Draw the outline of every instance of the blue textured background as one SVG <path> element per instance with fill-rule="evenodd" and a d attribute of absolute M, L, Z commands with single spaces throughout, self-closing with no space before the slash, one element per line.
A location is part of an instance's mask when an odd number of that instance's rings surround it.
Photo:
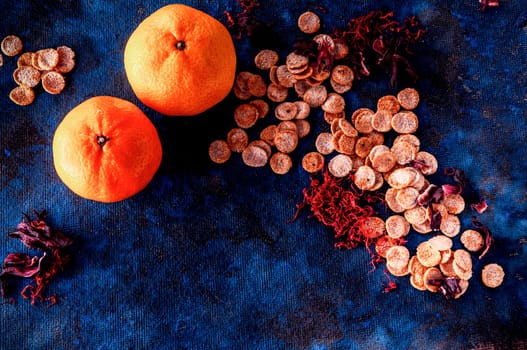
<path fill-rule="evenodd" d="M 0 304 L 0 349 L 471 349 L 527 349 L 527 318 L 526 245 L 519 240 L 527 235 L 526 207 L 527 81 L 527 1 L 503 0 L 500 7 L 480 14 L 477 0 L 336 1 L 304 2 L 264 1 L 256 13 L 261 20 L 273 23 L 284 42 L 282 55 L 297 36 L 296 17 L 307 9 L 321 4 L 329 10 L 322 17 L 324 31 L 345 24 L 348 19 L 378 8 L 394 9 L 398 20 L 414 14 L 429 31 L 413 62 L 421 78 L 417 85 L 423 100 L 418 110 L 422 148 L 435 154 L 441 167 L 454 166 L 464 169 L 474 189 L 486 197 L 490 208 L 480 219 L 493 230 L 497 242 L 485 261 L 475 261 L 475 275 L 466 294 L 459 300 L 447 301 L 437 294 L 420 292 L 411 287 L 407 277 L 396 279 L 400 287 L 392 293 L 382 293 L 383 269 L 369 273 L 369 256 L 364 248 L 347 251 L 334 250 L 332 233 L 304 213 L 296 222 L 287 224 L 310 178 L 298 165 L 301 155 L 313 148 L 313 133 L 294 154 L 295 164 L 289 175 L 275 176 L 269 168 L 254 169 L 244 166 L 238 156 L 222 166 L 212 164 L 207 155 L 208 144 L 234 126 L 232 111 L 236 102 L 232 96 L 204 115 L 185 119 L 163 117 L 142 105 L 135 97 L 125 77 L 122 59 L 127 37 L 146 16 L 169 1 L 54 0 L 50 1 L 0 0 L 0 35 L 17 34 L 24 40 L 26 51 L 69 44 L 77 53 L 77 64 L 62 95 L 54 96 L 40 92 L 32 105 L 20 108 L 9 101 L 8 92 L 15 86 L 11 75 L 17 61 L 5 57 L 0 72 L 0 234 L 0 257 L 23 248 L 6 234 L 20 221 L 22 212 L 46 208 L 51 225 L 74 237 L 73 261 L 68 270 L 51 284 L 48 291 L 59 295 L 59 304 L 50 308 L 30 305 L 18 296 L 16 304 Z M 164 159 L 158 174 L 144 191 L 128 200 L 113 204 L 102 204 L 78 198 L 59 181 L 52 164 L 51 139 L 57 125 L 71 108 L 89 97 L 108 94 L 131 100 L 144 110 L 158 128 L 164 149 Z M 388 87 L 387 76 L 381 75 L 358 82 L 347 96 L 348 110 L 365 106 L 374 107 L 378 97 L 397 91 Z M 504 284 L 494 291 L 483 286 L 478 275 L 484 262 L 500 262 L 507 272 Z M 185 1 L 225 22 L 224 10 L 239 11 L 236 1 Z M 236 41 L 240 69 L 250 69 L 257 49 L 246 40 Z M 310 116 L 316 131 L 324 128 L 320 112 Z M 408 244 L 414 248 L 420 238 L 414 234 Z M 468 211 L 462 217 L 466 227 L 472 214 Z"/>

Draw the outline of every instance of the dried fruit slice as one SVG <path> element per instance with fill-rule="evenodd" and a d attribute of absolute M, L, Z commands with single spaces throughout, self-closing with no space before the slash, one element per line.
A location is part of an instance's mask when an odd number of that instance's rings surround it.
<path fill-rule="evenodd" d="M 329 93 L 326 99 L 321 106 L 321 107 L 323 111 L 336 114 L 336 113 L 340 113 L 344 111 L 345 107 L 345 101 L 343 97 L 339 94 L 335 93 Z"/>
<path fill-rule="evenodd" d="M 276 152 L 278 153 L 273 154 L 270 159 L 269 162 L 271 168 L 274 173 L 281 175 L 288 173 L 292 166 L 292 160 L 290 156 L 286 154 L 281 152 Z"/>
<path fill-rule="evenodd" d="M 295 103 L 291 102 L 282 102 L 275 107 L 275 117 L 279 120 L 285 121 L 286 120 L 294 120 L 298 112 L 297 106 Z"/>
<path fill-rule="evenodd" d="M 429 267 L 425 272 L 423 275 L 424 284 L 426 289 L 431 292 L 436 292 L 438 291 L 440 286 L 434 283 L 429 283 L 432 281 L 436 280 L 440 280 L 444 277 L 440 270 L 436 267 Z"/>
<path fill-rule="evenodd" d="M 334 157 L 329 161 L 328 166 L 328 170 L 333 176 L 338 177 L 344 177 L 349 175 L 351 171 L 353 166 L 353 162 L 349 156 L 343 154 L 339 154 Z"/>
<path fill-rule="evenodd" d="M 423 266 L 430 267 L 435 266 L 439 264 L 441 260 L 441 256 L 438 250 L 433 247 L 428 241 L 424 241 L 417 246 L 416 251 L 416 256 L 419 261 Z"/>
<path fill-rule="evenodd" d="M 17 86 L 10 92 L 9 97 L 14 103 L 18 105 L 25 106 L 30 104 L 34 101 L 35 97 L 35 94 L 32 88 L 30 88 L 23 86 Z"/>
<path fill-rule="evenodd" d="M 314 13 L 310 11 L 305 12 L 299 16 L 298 21 L 298 26 L 299 28 L 303 33 L 310 34 L 316 33 L 320 28 L 320 18 Z"/>
<path fill-rule="evenodd" d="M 41 74 L 38 70 L 31 66 L 23 66 L 16 69 L 13 73 L 13 77 L 15 81 L 18 85 L 29 87 L 35 87 L 39 83 L 41 78 Z"/>
<path fill-rule="evenodd" d="M 5 37 L 4 38 L 1 43 L 1 51 L 7 56 L 12 57 L 17 55 L 22 52 L 23 48 L 23 44 L 21 39 L 17 36 L 13 35 L 9 35 Z"/>
<path fill-rule="evenodd" d="M 231 153 L 229 146 L 226 141 L 222 140 L 216 140 L 211 143 L 209 147 L 209 151 L 208 151 L 210 159 L 217 164 L 221 164 L 226 162 L 230 159 Z"/>
<path fill-rule="evenodd" d="M 395 96 L 391 95 L 387 95 L 378 99 L 377 104 L 377 110 L 385 110 L 389 111 L 392 115 L 397 113 L 398 112 L 399 112 L 401 106 L 400 106 L 399 102 Z"/>
<path fill-rule="evenodd" d="M 279 56 L 277 52 L 273 50 L 268 49 L 264 49 L 260 51 L 259 51 L 255 57 L 254 60 L 255 65 L 258 69 L 263 70 L 268 70 L 275 65 L 276 65 L 279 59 Z"/>
<path fill-rule="evenodd" d="M 268 153 L 266 149 L 260 146 L 253 141 L 243 150 L 242 155 L 242 159 L 245 164 L 251 167 L 262 167 L 266 165 L 269 157 Z"/>
<path fill-rule="evenodd" d="M 35 68 L 45 71 L 53 70 L 57 65 L 59 61 L 59 55 L 56 49 L 50 48 L 39 50 L 35 53 L 33 63 L 36 59 L 37 66 Z"/>
<path fill-rule="evenodd" d="M 255 125 L 259 118 L 259 114 L 258 109 L 253 105 L 248 103 L 244 103 L 235 108 L 234 114 L 234 119 L 239 128 L 247 129 Z"/>
<path fill-rule="evenodd" d="M 318 152 L 324 155 L 328 155 L 334 151 L 333 136 L 333 135 L 327 132 L 321 132 L 317 137 L 315 142 L 315 146 Z"/>
<path fill-rule="evenodd" d="M 461 234 L 460 241 L 467 251 L 476 252 L 482 249 L 484 245 L 484 240 L 480 232 L 471 229 L 467 229 Z"/>
<path fill-rule="evenodd" d="M 62 74 L 54 71 L 48 71 L 41 76 L 41 82 L 43 89 L 47 92 L 51 94 L 60 94 L 66 86 L 65 80 Z"/>
<path fill-rule="evenodd" d="M 414 112 L 408 111 L 403 111 L 398 113 L 394 114 L 391 121 L 393 130 L 401 134 L 408 134 L 413 133 L 417 130 L 418 126 L 418 119 Z"/>
<path fill-rule="evenodd" d="M 495 263 L 491 263 L 486 265 L 482 270 L 481 278 L 484 285 L 490 288 L 495 288 L 501 285 L 503 282 L 505 275 L 503 268 L 499 265 Z"/>
<path fill-rule="evenodd" d="M 397 95 L 397 99 L 403 109 L 410 110 L 416 108 L 419 103 L 420 100 L 418 92 L 413 88 L 407 88 L 400 90 Z"/>
<path fill-rule="evenodd" d="M 306 154 L 305 154 L 302 160 L 302 166 L 304 170 L 310 173 L 315 173 L 322 170 L 324 166 L 324 159 L 323 155 L 317 152 L 310 152 Z"/>
<path fill-rule="evenodd" d="M 67 73 L 73 70 L 75 66 L 75 53 L 70 47 L 66 46 L 61 46 L 56 49 L 59 57 L 57 65 L 55 67 L 55 71 L 62 73 Z"/>
<path fill-rule="evenodd" d="M 248 134 L 243 129 L 239 128 L 233 128 L 228 132 L 227 137 L 227 141 L 229 148 L 232 152 L 240 153 L 247 147 L 249 140 Z"/>
<path fill-rule="evenodd" d="M 249 102 L 249 103 L 257 108 L 258 112 L 259 119 L 262 119 L 266 117 L 269 111 L 269 104 L 265 101 L 261 99 L 256 99 Z"/>
<path fill-rule="evenodd" d="M 370 166 L 364 165 L 358 168 L 354 175 L 354 183 L 359 189 L 364 190 L 371 190 L 374 185 L 375 185 L 376 181 L 376 175 L 374 170 Z"/>
<path fill-rule="evenodd" d="M 389 237 L 396 239 L 407 235 L 410 229 L 410 225 L 403 216 L 399 215 L 392 215 L 387 218 L 385 223 L 386 225 L 386 231 Z"/>

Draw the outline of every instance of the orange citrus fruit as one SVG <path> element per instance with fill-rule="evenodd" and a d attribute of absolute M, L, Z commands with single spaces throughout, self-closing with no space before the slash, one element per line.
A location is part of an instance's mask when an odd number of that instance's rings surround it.
<path fill-rule="evenodd" d="M 173 116 L 189 116 L 199 114 L 214 106 L 226 97 L 233 86 L 236 67 L 236 53 L 232 39 L 226 27 L 213 17 L 197 9 L 181 4 L 173 4 L 162 7 L 141 22 L 129 38 L 124 51 L 124 64 L 127 77 L 136 96 L 147 106 L 163 114 Z"/>
<path fill-rule="evenodd" d="M 54 165 L 59 178 L 75 193 L 82 197 L 101 202 L 116 202 L 127 198 L 144 189 L 153 177 L 161 162 L 162 148 L 156 129 L 146 115 L 135 105 L 125 100 L 109 96 L 97 96 L 84 101 L 72 109 L 58 126 L 53 137 L 52 149 Z"/>

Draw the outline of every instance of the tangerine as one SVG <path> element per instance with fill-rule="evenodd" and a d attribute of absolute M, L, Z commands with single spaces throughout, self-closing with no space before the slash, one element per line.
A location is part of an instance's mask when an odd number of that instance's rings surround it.
<path fill-rule="evenodd" d="M 144 113 L 131 102 L 111 96 L 96 96 L 81 103 L 72 109 L 57 127 L 53 138 L 52 149 L 54 165 L 58 176 L 68 188 L 81 197 L 101 202 L 116 202 L 130 197 L 145 188 L 151 180 L 159 167 L 162 156 L 162 147 L 155 127 Z"/>
<path fill-rule="evenodd" d="M 163 114 L 173 116 L 189 116 L 199 114 L 214 106 L 227 96 L 234 83 L 236 67 L 236 54 L 233 41 L 226 27 L 213 17 L 201 11 L 183 4 L 173 4 L 162 7 L 141 22 L 129 38 L 124 51 L 124 63 L 126 75 L 135 94 L 145 105 Z"/>

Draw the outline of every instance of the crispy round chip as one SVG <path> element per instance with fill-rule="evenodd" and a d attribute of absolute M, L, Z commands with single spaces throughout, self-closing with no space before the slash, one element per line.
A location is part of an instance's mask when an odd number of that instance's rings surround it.
<path fill-rule="evenodd" d="M 228 132 L 227 137 L 227 143 L 231 151 L 238 153 L 242 152 L 248 144 L 249 140 L 248 134 L 243 129 L 239 128 L 233 128 Z"/>
<path fill-rule="evenodd" d="M 465 293 L 468 288 L 469 284 L 469 281 L 465 279 L 460 279 L 459 282 L 459 286 L 461 290 L 454 296 L 454 299 L 457 299 Z"/>
<path fill-rule="evenodd" d="M 457 275 L 455 271 L 454 270 L 453 263 L 454 265 L 454 259 L 453 254 L 450 254 L 450 258 L 445 262 L 441 261 L 442 262 L 438 265 L 441 271 L 445 276 L 450 277 L 456 277 Z"/>
<path fill-rule="evenodd" d="M 419 151 L 420 145 L 420 141 L 418 137 L 412 134 L 401 134 L 396 137 L 393 142 L 393 145 L 401 141 L 405 141 L 411 145 L 415 148 L 416 155 Z"/>
<path fill-rule="evenodd" d="M 453 245 L 453 243 L 452 239 L 446 236 L 442 235 L 436 235 L 428 240 L 428 243 L 435 249 L 441 252 L 442 251 L 446 251 L 451 249 Z"/>
<path fill-rule="evenodd" d="M 451 256 L 453 260 L 453 252 L 451 249 L 447 249 L 445 250 L 441 250 L 440 252 L 441 256 L 441 260 L 440 264 L 446 263 L 450 260 Z"/>
<path fill-rule="evenodd" d="M 277 126 L 275 125 L 270 125 L 266 127 L 260 132 L 260 139 L 261 139 L 269 144 L 269 145 L 274 146 L 274 139 L 276 135 L 277 130 Z"/>
<path fill-rule="evenodd" d="M 387 264 L 386 267 L 389 273 L 393 275 L 393 276 L 400 277 L 405 276 L 409 274 L 408 266 L 405 266 L 401 268 L 397 268 L 395 267 L 391 264 Z"/>
<path fill-rule="evenodd" d="M 349 121 L 344 118 L 338 118 L 337 121 L 339 129 L 343 131 L 343 133 L 347 136 L 356 137 L 358 136 L 358 132 Z"/>
<path fill-rule="evenodd" d="M 374 113 L 367 110 L 363 110 L 363 111 L 359 113 L 354 117 L 352 114 L 352 121 L 357 131 L 364 134 L 368 134 L 372 132 L 374 130 L 373 127 L 372 122 L 374 114 Z"/>
<path fill-rule="evenodd" d="M 334 39 L 335 48 L 334 59 L 339 60 L 345 58 L 349 53 L 349 47 L 343 40 L 336 38 L 338 39 Z"/>
<path fill-rule="evenodd" d="M 400 141 L 392 145 L 391 150 L 395 156 L 396 162 L 401 165 L 406 165 L 416 158 L 416 153 L 415 149 L 412 145 L 405 141 Z"/>
<path fill-rule="evenodd" d="M 268 158 L 270 157 L 272 153 L 272 149 L 270 145 L 266 142 L 262 140 L 255 140 L 250 143 L 251 144 L 261 148 L 265 151 Z"/>
<path fill-rule="evenodd" d="M 209 151 L 208 151 L 210 159 L 217 164 L 221 164 L 226 162 L 230 159 L 231 151 L 229 146 L 226 141 L 222 140 L 216 140 L 211 143 L 209 147 Z"/>
<path fill-rule="evenodd" d="M 446 194 L 441 201 L 441 203 L 445 206 L 446 210 L 449 214 L 460 214 L 465 208 L 465 201 L 463 197 L 459 194 Z"/>
<path fill-rule="evenodd" d="M 323 115 L 324 119 L 328 124 L 332 124 L 336 119 L 342 119 L 346 116 L 345 115 L 344 111 L 340 113 L 329 113 L 324 111 Z"/>
<path fill-rule="evenodd" d="M 430 267 L 438 265 L 441 261 L 441 256 L 439 251 L 432 246 L 428 241 L 424 241 L 419 244 L 416 249 L 416 256 L 419 261 L 423 266 Z"/>
<path fill-rule="evenodd" d="M 349 66 L 343 65 L 337 65 L 332 69 L 331 76 L 331 80 L 340 85 L 347 86 L 349 85 L 351 88 L 351 85 L 354 79 L 354 75 L 353 71 Z"/>
<path fill-rule="evenodd" d="M 459 218 L 455 215 L 451 215 L 449 214 L 445 216 L 442 216 L 440 226 L 440 231 L 447 236 L 452 238 L 459 234 L 461 226 Z"/>
<path fill-rule="evenodd" d="M 384 259 L 386 256 L 386 251 L 391 247 L 397 245 L 397 240 L 392 238 L 391 237 L 386 235 L 382 235 L 377 239 L 375 241 L 375 250 L 379 256 L 383 257 Z"/>
<path fill-rule="evenodd" d="M 364 190 L 369 190 L 375 185 L 376 179 L 376 175 L 374 170 L 370 166 L 364 165 L 357 169 L 354 175 L 354 183 L 359 189 Z"/>
<path fill-rule="evenodd" d="M 264 49 L 260 51 L 259 51 L 255 57 L 254 60 L 255 65 L 258 69 L 263 70 L 269 70 L 272 66 L 276 65 L 279 59 L 278 53 L 276 51 L 268 49 Z"/>
<path fill-rule="evenodd" d="M 277 132 L 288 131 L 298 134 L 297 124 L 293 121 L 281 121 L 277 126 Z"/>
<path fill-rule="evenodd" d="M 473 267 L 471 256 L 469 252 L 463 249 L 458 249 L 456 250 L 455 250 L 453 255 L 454 259 L 454 262 L 462 269 L 468 271 L 472 270 L 472 265 Z"/>
<path fill-rule="evenodd" d="M 256 99 L 251 101 L 248 103 L 256 107 L 258 111 L 258 115 L 260 119 L 265 118 L 269 111 L 269 104 L 265 101 L 261 99 Z"/>
<path fill-rule="evenodd" d="M 365 136 L 358 138 L 355 145 L 355 154 L 360 157 L 362 158 L 366 158 L 374 145 L 372 141 L 369 137 Z"/>
<path fill-rule="evenodd" d="M 298 144 L 298 131 L 282 130 L 278 129 L 274 139 L 274 144 L 278 151 L 285 153 L 290 153 L 295 150 Z M 295 128 L 296 130 L 296 125 Z"/>
<path fill-rule="evenodd" d="M 391 95 L 387 95 L 378 99 L 377 104 L 377 110 L 385 110 L 389 111 L 392 115 L 400 111 L 400 106 L 399 102 L 395 96 Z"/>
<path fill-rule="evenodd" d="M 60 94 L 66 86 L 65 80 L 62 74 L 54 71 L 49 71 L 44 73 L 41 77 L 41 82 L 43 89 L 47 92 L 51 94 Z"/>
<path fill-rule="evenodd" d="M 263 77 L 257 74 L 252 74 L 249 78 L 247 82 L 247 84 L 248 92 L 253 96 L 258 97 L 262 97 L 266 95 L 267 87 Z"/>
<path fill-rule="evenodd" d="M 384 235 L 386 226 L 384 220 L 379 217 L 375 216 L 370 216 L 363 220 L 360 224 L 361 233 L 367 238 L 376 238 Z"/>
<path fill-rule="evenodd" d="M 295 117 L 295 119 L 305 119 L 309 116 L 310 112 L 310 108 L 309 104 L 304 101 L 295 101 L 294 104 L 296 105 L 297 109 L 297 113 Z"/>
<path fill-rule="evenodd" d="M 399 205 L 405 209 L 410 209 L 416 206 L 417 204 L 417 199 L 419 195 L 419 194 L 418 190 L 412 187 L 404 187 L 406 188 L 402 188 L 397 192 L 396 199 Z"/>
<path fill-rule="evenodd" d="M 271 83 L 278 85 L 280 85 L 280 83 L 277 76 L 278 67 L 277 65 L 273 65 L 269 70 L 269 79 Z"/>
<path fill-rule="evenodd" d="M 55 71 L 62 73 L 67 73 L 73 70 L 75 66 L 75 53 L 70 47 L 66 46 L 61 46 L 56 49 L 59 57 L 57 65 L 55 67 Z"/>
<path fill-rule="evenodd" d="M 321 132 L 317 137 L 315 142 L 315 146 L 318 152 L 324 155 L 328 155 L 334 151 L 333 136 L 333 135 L 327 132 Z"/>
<path fill-rule="evenodd" d="M 347 92 L 352 89 L 352 85 L 351 83 L 346 85 L 340 84 L 334 81 L 335 80 L 330 80 L 330 84 L 332 88 L 335 92 L 339 94 L 343 94 Z"/>
<path fill-rule="evenodd" d="M 251 104 L 247 103 L 243 103 L 237 107 L 234 112 L 234 119 L 239 128 L 247 129 L 255 125 L 259 117 L 259 113 L 257 107 Z"/>
<path fill-rule="evenodd" d="M 400 270 L 408 267 L 409 262 L 410 258 L 410 253 L 408 249 L 404 246 L 396 245 L 389 248 L 386 252 L 386 259 L 387 267 L 390 266 L 396 270 Z"/>
<path fill-rule="evenodd" d="M 301 80 L 294 83 L 294 89 L 297 94 L 297 96 L 302 99 L 305 93 L 312 85 L 309 85 L 306 80 Z"/>
<path fill-rule="evenodd" d="M 286 56 L 286 66 L 289 71 L 298 71 L 296 72 L 306 69 L 309 63 L 309 60 L 307 56 L 301 55 L 294 52 L 291 53 Z"/>
<path fill-rule="evenodd" d="M 466 249 L 471 252 L 476 252 L 482 249 L 484 245 L 484 240 L 480 232 L 477 231 L 472 229 L 467 229 L 461 234 L 460 241 L 465 248 Z"/>
<path fill-rule="evenodd" d="M 413 133 L 417 130 L 418 126 L 418 119 L 414 112 L 408 111 L 402 111 L 393 115 L 391 122 L 393 130 L 401 134 L 408 134 Z"/>
<path fill-rule="evenodd" d="M 276 102 L 282 102 L 287 98 L 288 94 L 288 88 L 284 87 L 284 86 L 272 83 L 268 85 L 267 90 L 267 96 L 271 101 Z"/>
<path fill-rule="evenodd" d="M 281 152 L 276 152 L 278 153 L 273 154 L 270 159 L 269 162 L 271 168 L 274 173 L 281 175 L 288 173 L 292 166 L 292 160 L 290 156 L 286 154 Z"/>
<path fill-rule="evenodd" d="M 269 155 L 266 149 L 257 144 L 253 141 L 243 150 L 242 155 L 242 159 L 245 164 L 251 167 L 261 167 L 265 166 L 268 160 Z"/>
<path fill-rule="evenodd" d="M 303 138 L 305 137 L 310 133 L 311 127 L 310 123 L 306 120 L 300 119 L 295 119 L 294 121 L 297 126 L 297 130 L 298 136 L 299 138 Z"/>
<path fill-rule="evenodd" d="M 350 155 L 354 155 L 355 151 L 356 137 L 345 135 L 343 131 L 338 132 L 342 135 L 336 140 L 337 144 L 337 148 L 336 146 L 337 151 L 343 154 Z"/>
<path fill-rule="evenodd" d="M 38 70 L 31 66 L 23 66 L 16 69 L 13 73 L 13 77 L 15 81 L 18 85 L 29 87 L 34 87 L 40 82 L 41 74 Z"/>
<path fill-rule="evenodd" d="M 408 209 L 404 211 L 404 216 L 407 221 L 411 224 L 418 224 L 416 225 L 423 224 L 427 219 L 427 211 L 424 207 L 420 206 L 415 206 L 414 208 Z"/>
<path fill-rule="evenodd" d="M 385 200 L 388 207 L 395 213 L 402 213 L 405 209 L 401 207 L 396 200 L 396 195 L 398 191 L 399 190 L 394 188 L 390 188 L 386 190 L 385 196 Z"/>
<path fill-rule="evenodd" d="M 421 151 L 416 154 L 415 159 L 415 160 L 419 162 L 419 169 L 423 174 L 424 175 L 430 175 L 435 173 L 436 172 L 438 168 L 438 164 L 437 159 L 433 155 L 429 153 L 424 151 Z"/>
<path fill-rule="evenodd" d="M 317 32 L 320 28 L 320 18 L 314 13 L 310 11 L 307 11 L 300 15 L 298 19 L 298 23 L 297 23 L 299 28 L 303 33 L 310 34 Z"/>
<path fill-rule="evenodd" d="M 56 49 L 50 48 L 39 50 L 35 53 L 36 60 L 38 67 L 38 69 L 46 71 L 53 70 L 57 65 L 59 61 L 59 55 Z"/>
<path fill-rule="evenodd" d="M 1 51 L 7 56 L 12 57 L 17 55 L 22 52 L 23 48 L 23 44 L 21 39 L 17 36 L 13 35 L 9 35 L 5 37 L 4 38 L 1 43 Z"/>
<path fill-rule="evenodd" d="M 351 116 L 351 123 L 355 125 L 357 117 L 363 113 L 365 113 L 373 115 L 374 113 L 374 111 L 368 108 L 362 107 L 364 108 L 359 108 L 354 111 Z"/>
<path fill-rule="evenodd" d="M 372 164 L 372 168 L 377 171 L 383 173 L 389 171 L 394 167 L 396 163 L 396 159 L 394 154 L 390 150 L 386 150 L 378 153 L 372 157 L 370 157 Z M 373 147 L 380 146 L 378 145 Z M 370 153 L 371 155 L 371 150 Z"/>
<path fill-rule="evenodd" d="M 296 81 L 303 80 L 307 79 L 311 77 L 313 73 L 313 67 L 310 65 L 309 65 L 305 68 L 301 68 L 294 70 L 290 70 L 291 74 L 292 74 Z"/>
<path fill-rule="evenodd" d="M 320 86 L 314 86 L 310 87 L 307 91 L 306 90 L 303 96 L 303 100 L 312 108 L 320 107 L 325 102 L 328 95 L 327 92 L 326 87 L 322 85 L 318 85 Z"/>
<path fill-rule="evenodd" d="M 385 223 L 386 225 L 386 231 L 389 237 L 394 238 L 400 238 L 407 235 L 410 229 L 410 225 L 403 216 L 399 215 L 392 215 L 387 218 Z"/>
<path fill-rule="evenodd" d="M 411 275 L 410 278 L 410 284 L 415 288 L 422 291 L 426 290 L 424 278 L 424 274 L 428 268 L 420 263 L 415 255 L 410 258 L 408 266 Z"/>
<path fill-rule="evenodd" d="M 413 88 L 406 88 L 402 90 L 397 94 L 397 99 L 402 108 L 409 110 L 416 108 L 419 103 L 420 98 L 418 92 Z"/>
<path fill-rule="evenodd" d="M 432 230 L 430 220 L 426 220 L 424 223 L 420 224 L 412 224 L 412 228 L 417 232 L 422 234 L 426 234 L 432 232 Z"/>
<path fill-rule="evenodd" d="M 334 93 L 329 93 L 327 96 L 326 100 L 324 102 L 321 106 L 322 110 L 326 112 L 333 113 L 339 113 L 344 111 L 345 107 L 345 100 L 340 94 Z"/>
<path fill-rule="evenodd" d="M 343 177 L 348 176 L 351 172 L 353 166 L 353 162 L 349 156 L 342 154 L 338 154 L 329 161 L 328 166 L 328 170 L 333 176 L 338 177 Z"/>
<path fill-rule="evenodd" d="M 393 116 L 391 112 L 387 110 L 377 110 L 374 115 L 373 115 L 371 120 L 372 128 L 377 131 L 382 132 L 387 132 L 391 130 L 392 128 L 391 122 L 392 116 Z"/>
<path fill-rule="evenodd" d="M 495 288 L 501 285 L 504 279 L 505 275 L 503 268 L 499 265 L 495 263 L 490 263 L 485 266 L 482 270 L 481 278 L 484 285 L 491 288 Z"/>
<path fill-rule="evenodd" d="M 296 104 L 292 102 L 283 102 L 279 104 L 278 104 L 275 109 L 275 117 L 279 120 L 293 120 L 296 116 L 298 111 L 297 108 Z"/>
<path fill-rule="evenodd" d="M 324 159 L 323 155 L 317 152 L 309 152 L 303 157 L 302 161 L 302 165 L 303 169 L 310 173 L 315 173 L 322 170 L 324 166 Z"/>
<path fill-rule="evenodd" d="M 17 67 L 30 66 L 32 66 L 32 61 L 33 53 L 31 52 L 23 52 L 19 57 L 17 61 Z"/>
<path fill-rule="evenodd" d="M 35 97 L 35 94 L 32 88 L 30 88 L 23 86 L 17 86 L 10 92 L 9 97 L 14 103 L 18 105 L 25 106 L 30 104 L 34 101 Z"/>
<path fill-rule="evenodd" d="M 387 179 L 388 184 L 392 187 L 399 189 L 407 187 L 412 185 L 413 183 L 418 177 L 419 172 L 415 168 L 411 167 L 404 167 L 393 170 L 390 174 Z"/>
<path fill-rule="evenodd" d="M 443 279 L 443 275 L 440 270 L 436 267 L 429 267 L 425 272 L 423 275 L 424 284 L 427 290 L 433 292 L 437 292 L 439 289 L 439 285 L 433 282 L 437 280 L 441 280 Z"/>

